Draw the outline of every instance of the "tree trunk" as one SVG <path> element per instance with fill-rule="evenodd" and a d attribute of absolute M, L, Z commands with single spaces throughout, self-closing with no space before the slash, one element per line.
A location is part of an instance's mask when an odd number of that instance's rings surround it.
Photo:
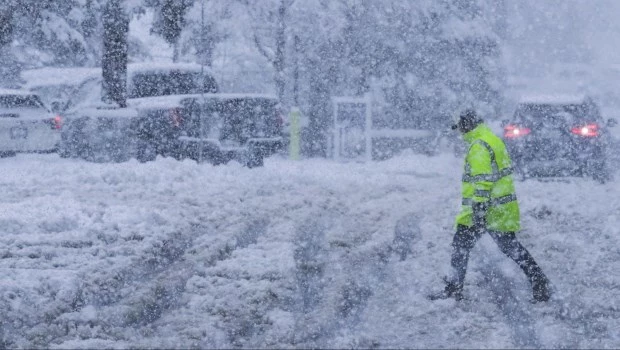
<path fill-rule="evenodd" d="M 129 25 L 129 19 L 122 7 L 121 0 L 109 0 L 104 9 L 103 16 L 103 25 L 104 29 L 103 44 L 102 72 L 103 76 L 103 93 L 102 100 L 105 102 L 115 102 L 121 107 L 126 107 L 127 89 L 126 85 L 127 75 L 127 41 Z"/>
<path fill-rule="evenodd" d="M 11 44 L 13 40 L 13 9 L 0 5 L 0 86 L 12 88 L 17 87 L 20 81 L 20 66 L 13 54 L 11 50 Z"/>
<path fill-rule="evenodd" d="M 301 44 L 299 36 L 295 35 L 294 40 L 294 55 L 293 88 L 293 101 L 295 106 L 298 107 L 299 105 L 299 57 L 301 53 Z"/>
<path fill-rule="evenodd" d="M 307 61 L 306 67 L 309 73 L 309 94 L 308 99 L 309 107 L 308 111 L 309 121 L 308 131 L 303 135 L 304 145 L 303 153 L 311 157 L 315 156 L 326 157 L 328 144 L 327 133 L 330 128 L 333 124 L 331 105 L 330 74 L 334 72 L 324 64 L 327 62 L 315 58 Z"/>
<path fill-rule="evenodd" d="M 276 34 L 276 49 L 274 61 L 275 75 L 276 92 L 281 103 L 284 99 L 286 79 L 284 70 L 285 68 L 285 58 L 286 36 L 286 14 L 288 5 L 286 4 L 286 0 L 281 0 L 278 10 L 278 20 Z"/>

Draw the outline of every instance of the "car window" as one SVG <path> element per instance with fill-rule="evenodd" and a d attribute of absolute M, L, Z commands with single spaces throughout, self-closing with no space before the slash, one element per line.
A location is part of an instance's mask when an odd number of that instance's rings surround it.
<path fill-rule="evenodd" d="M 95 78 L 91 78 L 84 81 L 78 86 L 74 88 L 64 108 L 69 113 L 75 113 L 82 106 L 91 106 L 99 104 L 101 102 L 102 90 L 102 78 L 99 77 Z"/>
<path fill-rule="evenodd" d="M 30 108 L 43 109 L 45 108 L 39 98 L 35 95 L 2 95 L 0 98 L 0 108 Z"/>
<path fill-rule="evenodd" d="M 600 122 L 600 115 L 595 105 L 584 103 L 582 104 L 520 104 L 515 113 L 515 117 L 516 121 L 536 126 L 544 125 L 545 126 L 562 126 L 585 122 Z"/>
<path fill-rule="evenodd" d="M 188 94 L 192 94 L 204 92 L 216 92 L 216 87 L 214 79 L 207 75 L 203 76 L 200 72 L 186 72 L 174 70 L 169 72 L 144 72 L 133 74 L 131 78 L 130 90 L 128 93 L 128 98 L 134 98 L 158 96 Z"/>

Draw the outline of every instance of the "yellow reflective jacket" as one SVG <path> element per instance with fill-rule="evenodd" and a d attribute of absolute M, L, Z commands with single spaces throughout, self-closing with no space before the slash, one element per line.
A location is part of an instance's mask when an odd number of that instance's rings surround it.
<path fill-rule="evenodd" d="M 456 219 L 456 224 L 471 227 L 473 223 L 473 202 L 486 203 L 486 229 L 501 232 L 515 232 L 520 230 L 520 215 L 512 175 L 511 161 L 503 141 L 493 133 L 487 125 L 481 124 L 474 129 L 464 134 L 464 139 L 469 145 L 469 149 L 465 159 L 464 172 L 462 180 L 462 208 Z"/>

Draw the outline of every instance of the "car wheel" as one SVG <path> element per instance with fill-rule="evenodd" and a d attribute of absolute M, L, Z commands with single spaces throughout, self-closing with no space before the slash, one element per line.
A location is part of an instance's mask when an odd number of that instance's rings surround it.
<path fill-rule="evenodd" d="M 157 155 L 156 146 L 146 141 L 140 141 L 138 145 L 137 153 L 136 157 L 138 161 L 143 163 L 155 160 Z"/>
<path fill-rule="evenodd" d="M 62 142 L 58 144 L 57 150 L 57 154 L 62 158 L 70 158 L 74 156 L 72 153 L 72 151 L 65 142 Z"/>
<path fill-rule="evenodd" d="M 219 165 L 226 164 L 226 158 L 225 154 L 219 151 L 213 150 L 203 151 L 203 161 L 205 161 L 215 166 Z"/>
<path fill-rule="evenodd" d="M 184 152 L 180 148 L 175 150 L 171 153 L 171 154 L 174 159 L 178 161 L 184 160 L 186 157 Z"/>
<path fill-rule="evenodd" d="M 70 158 L 71 154 L 70 153 L 67 149 L 63 147 L 59 147 L 57 153 L 61 158 Z"/>
<path fill-rule="evenodd" d="M 117 149 L 110 152 L 112 161 L 116 163 L 120 163 L 128 161 L 130 158 L 130 156 L 127 151 L 118 149 Z"/>
<path fill-rule="evenodd" d="M 606 183 L 612 179 L 611 173 L 608 166 L 604 163 L 603 163 L 593 168 L 592 177 L 594 180 L 602 184 Z"/>
<path fill-rule="evenodd" d="M 246 165 L 249 168 L 260 167 L 264 166 L 264 158 L 263 154 L 260 149 L 256 148 L 252 148 L 254 149 L 250 149 Z"/>
<path fill-rule="evenodd" d="M 87 143 L 85 143 L 78 148 L 78 154 L 77 154 L 79 158 L 88 161 L 94 161 L 95 157 L 95 153 L 92 145 Z"/>

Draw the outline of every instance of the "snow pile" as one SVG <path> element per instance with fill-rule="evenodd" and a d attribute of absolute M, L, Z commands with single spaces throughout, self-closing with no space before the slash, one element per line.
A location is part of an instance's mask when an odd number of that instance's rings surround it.
<path fill-rule="evenodd" d="M 55 155 L 24 155 L 4 160 L 0 208 L 0 345 L 5 347 L 94 348 L 152 347 L 156 348 L 321 347 L 513 348 L 518 347 L 619 348 L 620 252 L 620 189 L 616 181 L 602 186 L 589 179 L 530 180 L 517 183 L 525 229 L 519 236 L 552 280 L 555 291 L 554 300 L 546 305 L 531 305 L 529 286 L 518 268 L 495 247 L 490 237 L 483 237 L 473 252 L 465 288 L 466 302 L 428 301 L 424 295 L 441 285 L 441 276 L 448 270 L 453 219 L 459 204 L 461 161 L 446 153 L 433 158 L 409 154 L 384 162 L 339 164 L 324 159 L 293 162 L 277 158 L 267 159 L 265 168 L 247 169 L 235 163 L 221 167 L 163 159 L 148 163 L 97 164 L 59 158 Z"/>

